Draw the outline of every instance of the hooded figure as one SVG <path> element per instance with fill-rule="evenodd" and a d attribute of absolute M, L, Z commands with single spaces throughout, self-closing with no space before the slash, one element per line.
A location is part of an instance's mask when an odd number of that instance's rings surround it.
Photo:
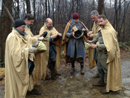
<path fill-rule="evenodd" d="M 33 71 L 35 66 L 34 63 L 34 54 L 37 50 L 37 48 L 31 46 L 33 45 L 30 42 L 36 41 L 37 39 L 36 37 L 35 39 L 28 36 L 27 33 L 23 32 L 25 31 L 25 25 L 26 25 L 24 21 L 20 19 L 16 19 L 18 20 L 15 20 L 14 27 L 12 31 L 8 36 L 6 40 L 5 57 L 5 98 L 25 98 L 26 96 L 27 90 L 32 90 L 33 88 L 33 84 L 31 88 L 30 86 L 30 77 Z M 31 91 L 33 92 L 35 90 Z"/>
<path fill-rule="evenodd" d="M 34 70 L 37 70 L 35 74 L 35 81 L 37 85 L 41 85 L 40 84 L 41 79 L 46 79 L 47 69 L 48 64 L 49 66 L 49 68 L 51 72 L 51 79 L 55 79 L 56 77 L 54 76 L 59 75 L 61 75 L 57 73 L 60 63 L 60 58 L 61 40 L 57 40 L 59 39 L 58 36 L 62 37 L 60 36 L 62 36 L 61 33 L 60 33 L 55 29 L 56 28 L 52 26 L 53 22 L 52 19 L 48 18 L 47 18 L 45 23 L 42 27 L 39 32 L 40 35 L 42 36 L 46 35 L 46 36 L 43 42 L 46 45 L 47 49 L 44 53 L 37 54 L 36 57 L 36 65 L 38 65 L 38 67 Z M 56 39 L 56 40 L 53 39 L 57 38 Z M 49 64 L 48 63 L 49 61 Z"/>
<path fill-rule="evenodd" d="M 99 30 L 97 37 L 91 42 L 96 43 L 89 46 L 92 48 L 96 48 L 97 50 L 97 58 L 100 64 L 100 70 L 98 70 L 99 72 L 99 82 L 95 84 L 92 85 L 95 86 L 100 86 L 104 84 L 105 87 L 104 80 L 104 75 L 106 72 L 107 76 L 107 82 L 106 89 L 105 89 L 100 93 L 105 94 L 106 94 L 111 91 L 117 91 L 121 89 L 122 80 L 121 75 L 121 70 L 120 55 L 120 51 L 118 42 L 117 37 L 117 33 L 108 20 L 107 20 L 105 15 L 102 15 L 98 16 L 98 22 L 101 27 L 102 27 L 101 30 Z"/>
<path fill-rule="evenodd" d="M 80 62 L 81 68 L 81 74 L 84 74 L 84 70 L 83 69 L 84 65 L 84 61 L 83 60 L 86 54 L 85 52 L 84 41 L 88 40 L 87 39 L 86 36 L 87 38 L 87 34 L 88 30 L 86 26 L 80 21 L 79 20 L 79 15 L 78 13 L 74 13 L 73 15 L 73 19 L 68 22 L 64 31 L 63 39 L 62 44 L 64 48 L 64 52 L 66 59 L 66 63 L 70 63 L 71 61 L 72 68 L 70 73 L 73 74 L 75 72 L 75 68 L 74 64 L 76 60 Z"/>

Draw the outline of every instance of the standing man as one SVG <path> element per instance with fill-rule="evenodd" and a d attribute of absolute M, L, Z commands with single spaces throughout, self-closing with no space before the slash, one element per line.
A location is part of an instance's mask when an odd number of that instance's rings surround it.
<path fill-rule="evenodd" d="M 95 43 L 91 45 L 91 48 L 95 49 L 96 47 L 97 51 L 97 55 L 98 63 L 102 63 L 98 65 L 100 65 L 100 69 L 99 74 L 100 74 L 100 78 L 99 82 L 93 85 L 94 86 L 101 86 L 98 84 L 104 84 L 104 74 L 107 73 L 107 82 L 106 89 L 105 89 L 100 93 L 105 94 L 106 94 L 111 91 L 117 91 L 121 89 L 122 80 L 121 77 L 121 72 L 120 55 L 120 51 L 117 38 L 117 33 L 108 20 L 107 20 L 105 15 L 102 15 L 98 16 L 98 22 L 101 27 L 101 30 L 99 30 L 97 37 L 93 40 L 89 42 Z"/>
<path fill-rule="evenodd" d="M 30 81 L 30 77 L 33 71 L 34 67 L 33 55 L 36 51 L 37 53 L 37 48 L 31 46 L 33 45 L 30 42 L 36 41 L 37 39 L 38 38 L 34 38 L 36 39 L 29 37 L 25 31 L 25 25 L 26 25 L 24 21 L 20 19 L 16 19 L 18 20 L 15 20 L 14 27 L 12 31 L 8 36 L 6 40 L 5 57 L 5 98 L 25 98 L 26 96 L 27 90 L 29 89 Z M 31 88 L 33 94 L 40 94 L 37 90 L 32 90 L 33 89 L 33 87 Z M 45 38 L 41 37 L 40 40 L 42 40 Z"/>
<path fill-rule="evenodd" d="M 29 43 L 34 44 L 38 43 L 39 39 L 38 37 L 40 36 L 38 35 L 33 35 L 33 34 L 30 28 L 33 24 L 34 22 L 34 17 L 30 14 L 26 14 L 24 18 L 24 22 L 26 23 L 25 30 L 25 32 L 29 35 L 27 36 L 35 39 L 38 39 L 33 41 L 32 42 L 29 40 L 28 39 Z M 30 80 L 29 91 L 31 91 L 33 87 L 34 84 L 36 84 L 35 77 L 35 73 L 38 73 L 36 71 L 38 70 L 35 70 L 38 66 L 36 64 L 36 66 L 33 73 L 31 77 L 30 75 Z M 35 54 L 33 54 L 32 55 L 35 59 Z M 35 62 L 35 61 L 34 60 L 34 62 Z M 39 72 L 40 71 L 38 71 L 38 72 Z"/>
<path fill-rule="evenodd" d="M 88 30 L 86 26 L 79 20 L 79 15 L 78 13 L 74 13 L 73 15 L 73 19 L 72 19 L 68 22 L 64 31 L 63 39 L 62 44 L 64 48 L 64 53 L 66 54 L 64 54 L 66 58 L 66 63 L 70 63 L 71 61 L 72 69 L 71 67 L 71 72 L 69 73 L 73 74 L 75 71 L 75 66 L 74 64 L 76 60 L 80 62 L 81 69 L 80 72 L 82 76 L 84 73 L 84 58 L 86 53 L 85 52 L 84 41 L 86 41 L 87 34 L 86 32 L 88 32 Z M 77 39 L 74 38 L 75 34 L 75 32 L 73 28 L 74 27 L 75 27 L 82 32 L 82 35 L 84 32 L 84 35 L 81 37 Z M 86 36 L 83 36 L 85 35 L 86 33 Z"/>
<path fill-rule="evenodd" d="M 98 25 L 98 20 L 99 12 L 98 14 L 97 10 L 94 10 L 90 13 L 91 17 L 91 18 L 94 22 L 92 29 L 92 31 L 88 33 L 90 38 L 91 39 L 95 39 L 98 33 L 98 31 L 100 28 L 99 23 Z M 96 59 L 97 58 L 93 58 L 95 57 L 96 49 L 89 49 L 89 64 L 90 68 L 92 68 L 96 66 L 96 61 L 95 63 Z"/>
<path fill-rule="evenodd" d="M 36 56 L 36 64 L 38 64 L 40 69 L 41 69 L 40 76 L 42 78 L 39 78 L 38 77 L 39 75 L 37 74 L 37 82 L 40 83 L 40 79 L 43 78 L 41 79 L 45 79 L 46 78 L 47 64 L 51 72 L 51 79 L 54 80 L 55 80 L 56 76 L 56 75 L 60 75 L 61 74 L 57 73 L 60 63 L 60 55 L 61 49 L 60 51 L 61 47 L 61 40 L 60 40 L 55 43 L 53 41 L 55 38 L 59 36 L 60 37 L 62 37 L 62 34 L 58 32 L 52 24 L 53 24 L 53 23 L 52 19 L 48 18 L 47 18 L 45 23 L 43 27 L 41 28 L 39 33 L 41 36 L 46 33 L 47 35 L 44 41 L 43 41 L 45 44 L 47 48 L 47 51 Z M 49 65 L 48 63 L 49 61 Z"/>
<path fill-rule="evenodd" d="M 99 24 L 98 23 L 98 18 L 99 14 L 97 10 L 94 10 L 90 13 L 91 17 L 91 18 L 94 22 L 92 29 L 92 31 L 88 33 L 89 37 L 90 37 L 89 40 L 95 39 L 97 35 L 100 28 Z M 91 68 L 95 67 L 97 62 L 96 53 L 96 49 L 93 49 L 89 48 L 89 64 L 90 68 Z M 99 77 L 99 76 L 98 72 L 95 77 L 94 75 L 95 78 Z M 97 65 L 97 70 L 98 68 L 98 63 Z"/>
<path fill-rule="evenodd" d="M 36 37 L 35 38 L 39 36 L 37 35 L 33 35 L 32 30 L 31 32 L 30 26 L 32 26 L 34 22 L 34 17 L 30 14 L 26 14 L 24 18 L 24 21 L 26 24 L 25 32 L 29 35 L 28 36 L 32 37 Z M 35 44 L 36 44 L 39 39 L 35 42 L 32 43 Z"/>

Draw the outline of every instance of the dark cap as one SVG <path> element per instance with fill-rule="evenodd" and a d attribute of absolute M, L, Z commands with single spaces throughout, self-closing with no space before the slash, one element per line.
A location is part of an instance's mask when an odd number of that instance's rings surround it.
<path fill-rule="evenodd" d="M 74 13 L 73 15 L 73 19 L 79 19 L 79 14 L 78 13 Z"/>
<path fill-rule="evenodd" d="M 14 27 L 16 28 L 22 25 L 26 25 L 26 23 L 21 19 L 16 19 L 14 23 Z"/>

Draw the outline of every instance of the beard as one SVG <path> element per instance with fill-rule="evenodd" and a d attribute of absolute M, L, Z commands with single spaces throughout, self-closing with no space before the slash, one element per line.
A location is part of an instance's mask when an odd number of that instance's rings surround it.
<path fill-rule="evenodd" d="M 105 25 L 101 25 L 99 26 L 103 28 L 104 26 Z"/>

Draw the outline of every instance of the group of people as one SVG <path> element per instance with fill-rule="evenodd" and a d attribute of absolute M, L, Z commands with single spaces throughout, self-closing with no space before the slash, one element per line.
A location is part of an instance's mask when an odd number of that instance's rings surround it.
<path fill-rule="evenodd" d="M 88 50 L 89 63 L 90 69 L 91 68 L 97 67 L 99 77 L 99 81 L 92 86 L 105 86 L 104 75 L 107 74 L 107 81 L 106 88 L 100 93 L 106 94 L 112 91 L 117 91 L 121 89 L 121 72 L 120 55 L 120 51 L 117 38 L 117 33 L 110 23 L 107 19 L 105 15 L 99 15 L 97 11 L 93 10 L 90 15 L 94 22 L 93 26 L 92 31 L 89 31 L 85 24 L 79 20 L 79 13 L 74 13 L 71 20 L 67 24 L 64 31 L 63 35 L 57 31 L 53 25 L 53 19 L 47 18 L 44 24 L 41 28 L 38 35 L 33 35 L 30 28 L 34 21 L 34 17 L 28 13 L 23 20 L 19 19 L 15 20 L 14 27 L 11 32 L 8 36 L 6 40 L 5 57 L 5 98 L 25 98 L 28 90 L 30 93 L 38 95 L 41 94 L 38 90 L 34 89 L 34 85 L 41 85 L 41 79 L 46 79 L 47 75 L 47 66 L 50 70 L 51 74 L 51 79 L 56 80 L 56 75 L 61 75 L 57 72 L 60 65 L 61 44 L 63 46 L 65 59 L 66 63 L 71 63 L 71 69 L 70 74 L 75 74 L 75 61 L 79 62 L 81 67 L 80 72 L 83 76 L 85 72 L 84 67 L 84 63 L 88 63 L 88 62 L 84 62 L 84 58 L 86 55 L 86 49 Z M 89 48 L 84 47 L 89 44 Z"/>

